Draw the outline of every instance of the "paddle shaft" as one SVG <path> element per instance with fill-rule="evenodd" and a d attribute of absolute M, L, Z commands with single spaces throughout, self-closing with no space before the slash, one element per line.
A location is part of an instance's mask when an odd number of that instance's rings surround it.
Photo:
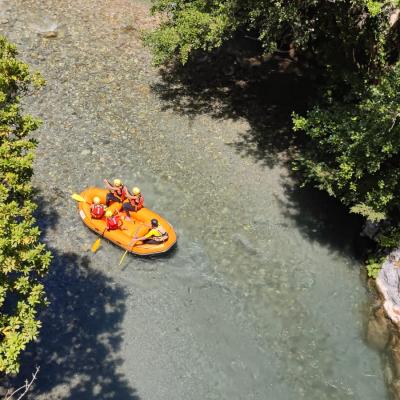
<path fill-rule="evenodd" d="M 126 250 L 120 260 L 119 265 L 121 265 L 124 259 L 128 252 L 128 250 Z M 139 226 L 134 235 L 134 237 L 135 237 L 139 231 L 140 227 Z M 131 247 L 133 248 L 133 247 L 136 242 L 136 240 L 132 245 Z"/>
<path fill-rule="evenodd" d="M 101 242 L 101 237 L 102 239 L 104 235 L 106 230 L 107 230 L 107 226 L 106 226 L 101 235 L 100 238 L 97 239 L 92 246 L 92 252 L 96 252 L 99 247 Z"/>

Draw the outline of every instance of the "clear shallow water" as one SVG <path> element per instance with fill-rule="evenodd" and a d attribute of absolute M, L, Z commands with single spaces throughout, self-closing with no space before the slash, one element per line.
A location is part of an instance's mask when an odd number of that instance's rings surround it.
<path fill-rule="evenodd" d="M 75 329 L 88 330 L 86 346 L 93 349 L 96 361 L 80 356 L 80 362 L 71 362 L 71 355 L 65 355 L 64 363 L 74 366 L 62 378 L 50 371 L 61 347 L 71 339 L 52 343 L 54 355 L 37 350 L 37 357 L 49 375 L 38 383 L 37 395 L 43 398 L 73 398 L 135 398 L 126 388 L 134 387 L 141 398 L 212 399 L 384 399 L 386 395 L 379 356 L 363 342 L 363 323 L 368 296 L 359 275 L 359 266 L 349 254 L 352 236 L 348 226 L 338 229 L 332 204 L 314 206 L 322 200 L 294 190 L 284 168 L 263 166 L 250 156 L 242 157 L 228 144 L 240 141 L 249 128 L 246 120 L 216 119 L 208 115 L 190 116 L 172 111 L 150 87 L 160 80 L 138 38 L 138 30 L 151 24 L 141 3 L 134 1 L 17 1 L 0 2 L 2 21 L 0 29 L 19 45 L 22 58 L 43 72 L 48 86 L 26 106 L 31 112 L 43 117 L 34 181 L 39 190 L 50 188 L 50 198 L 57 217 L 42 220 L 46 240 L 57 253 L 57 270 L 49 284 L 59 290 L 69 265 L 76 266 L 65 254 L 87 257 L 88 268 L 99 272 L 106 282 L 124 288 L 123 307 L 112 333 L 99 321 L 92 321 L 103 329 L 93 331 L 84 327 L 91 322 L 81 315 Z M 167 217 L 177 229 L 179 241 L 177 250 L 167 258 L 146 260 L 130 257 L 123 268 L 116 268 L 122 251 L 103 242 L 103 249 L 95 255 L 86 252 L 94 238 L 80 223 L 67 194 L 90 185 L 99 185 L 103 177 L 119 176 L 131 185 L 139 184 L 149 206 Z M 68 304 L 55 302 L 51 309 L 68 320 Z M 92 344 L 108 336 L 119 342 L 114 348 L 111 340 L 102 350 Z M 77 296 L 70 311 L 84 310 L 86 298 Z M 108 371 L 97 371 L 98 366 L 115 358 L 119 357 Z M 118 383 L 112 390 L 102 383 L 106 377 Z M 43 33 L 57 30 L 57 38 L 45 39 Z M 76 387 L 80 388 L 79 395 L 69 395 Z"/>

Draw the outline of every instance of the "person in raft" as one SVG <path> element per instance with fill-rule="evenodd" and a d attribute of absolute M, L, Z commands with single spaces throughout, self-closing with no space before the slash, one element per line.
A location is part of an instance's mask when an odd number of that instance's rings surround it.
<path fill-rule="evenodd" d="M 133 195 L 131 195 L 127 190 L 126 192 L 126 196 L 128 200 L 123 203 L 123 210 L 125 211 L 126 215 L 125 219 L 130 221 L 130 211 L 138 212 L 141 208 L 143 208 L 144 201 L 144 197 L 143 197 L 139 188 L 137 187 L 133 187 L 132 191 Z"/>
<path fill-rule="evenodd" d="M 105 213 L 106 221 L 106 227 L 107 231 L 119 229 L 123 229 L 122 227 L 123 223 L 118 214 L 114 214 L 111 210 L 107 210 Z"/>
<path fill-rule="evenodd" d="M 151 228 L 146 235 L 142 236 L 144 237 L 134 238 L 132 241 L 133 244 L 137 242 L 137 241 L 141 241 L 148 244 L 159 244 L 168 240 L 168 234 L 166 230 L 160 225 L 157 219 L 152 219 L 151 222 Z"/>
<path fill-rule="evenodd" d="M 100 198 L 96 196 L 96 197 L 93 198 L 93 202 L 90 207 L 90 209 L 91 217 L 95 219 L 101 219 L 103 216 L 105 212 L 105 207 L 104 205 L 100 203 Z"/>
<path fill-rule="evenodd" d="M 108 206 L 113 202 L 117 202 L 122 203 L 125 199 L 127 191 L 127 189 L 122 183 L 120 179 L 114 179 L 113 184 L 112 186 L 109 181 L 106 179 L 104 179 L 104 183 L 107 189 L 109 189 L 109 192 L 106 197 L 106 205 Z"/>

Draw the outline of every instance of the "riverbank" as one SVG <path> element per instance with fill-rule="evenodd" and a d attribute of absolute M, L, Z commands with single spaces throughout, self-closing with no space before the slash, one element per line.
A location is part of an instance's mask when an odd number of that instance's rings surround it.
<path fill-rule="evenodd" d="M 400 399 L 400 322 L 399 271 L 399 258 L 400 254 L 399 250 L 395 250 L 387 257 L 375 281 L 371 281 L 378 294 L 378 297 L 371 308 L 371 313 L 368 325 L 368 342 L 377 349 L 386 353 L 385 362 L 385 378 L 389 386 L 393 398 L 397 400 Z"/>
<path fill-rule="evenodd" d="M 35 168 L 34 182 L 42 201 L 39 216 L 45 239 L 56 257 L 46 285 L 51 304 L 43 319 L 41 341 L 26 355 L 22 380 L 36 363 L 42 368 L 33 397 L 37 399 L 85 399 L 98 398 L 125 399 L 250 399 L 299 400 L 385 399 L 386 394 L 379 356 L 363 340 L 363 327 L 369 298 L 359 274 L 359 265 L 351 254 L 352 223 L 337 224 L 341 211 L 325 198 L 296 188 L 281 160 L 284 155 L 276 140 L 285 133 L 273 117 L 286 104 L 277 84 L 288 81 L 276 72 L 265 84 L 266 107 L 260 111 L 254 99 L 243 108 L 239 93 L 233 98 L 230 85 L 216 86 L 216 90 L 199 98 L 190 94 L 177 81 L 172 88 L 151 64 L 151 58 L 139 40 L 140 30 L 152 24 L 147 5 L 134 0 L 90 1 L 2 1 L 2 32 L 18 45 L 23 58 L 42 72 L 48 82 L 44 92 L 27 100 L 27 110 L 44 118 Z M 104 241 L 102 248 L 95 256 L 88 251 L 96 237 L 82 225 L 69 194 L 118 176 L 131 186 L 139 184 L 150 207 L 169 219 L 179 234 L 177 250 L 166 258 L 146 260 L 130 257 L 122 268 L 116 267 L 122 252 Z M 266 115 L 271 123 L 258 124 L 257 115 Z"/>

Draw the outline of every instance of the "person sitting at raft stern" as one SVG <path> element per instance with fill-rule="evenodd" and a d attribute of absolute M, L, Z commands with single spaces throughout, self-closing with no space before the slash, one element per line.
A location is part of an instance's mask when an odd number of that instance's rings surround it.
<path fill-rule="evenodd" d="M 159 244 L 168 240 L 168 234 L 166 230 L 159 224 L 157 219 L 152 219 L 151 222 L 151 228 L 147 234 L 142 237 L 136 238 L 134 238 L 132 242 L 135 243 L 138 241 L 142 241 L 143 243 L 152 244 Z"/>
<path fill-rule="evenodd" d="M 115 214 L 110 210 L 108 210 L 105 212 L 106 222 L 106 227 L 107 231 L 119 229 L 123 229 L 122 227 L 123 223 L 119 215 Z"/>
<path fill-rule="evenodd" d="M 100 198 L 96 196 L 96 197 L 93 198 L 93 202 L 90 207 L 90 209 L 91 217 L 95 219 L 101 219 L 103 216 L 105 212 L 105 207 L 104 205 L 100 203 Z"/>
<path fill-rule="evenodd" d="M 143 208 L 144 201 L 144 197 L 143 197 L 139 188 L 137 187 L 133 187 L 132 191 L 133 195 L 131 195 L 127 190 L 126 192 L 126 196 L 128 200 L 123 203 L 123 210 L 125 211 L 126 215 L 126 220 L 130 220 L 130 211 L 138 212 L 141 208 Z"/>
<path fill-rule="evenodd" d="M 112 186 L 109 181 L 105 178 L 103 182 L 104 182 L 106 187 L 110 192 L 107 194 L 106 199 L 106 205 L 108 206 L 113 202 L 117 202 L 122 203 L 125 199 L 127 191 L 126 187 L 123 185 L 120 179 L 114 179 L 113 184 Z"/>

